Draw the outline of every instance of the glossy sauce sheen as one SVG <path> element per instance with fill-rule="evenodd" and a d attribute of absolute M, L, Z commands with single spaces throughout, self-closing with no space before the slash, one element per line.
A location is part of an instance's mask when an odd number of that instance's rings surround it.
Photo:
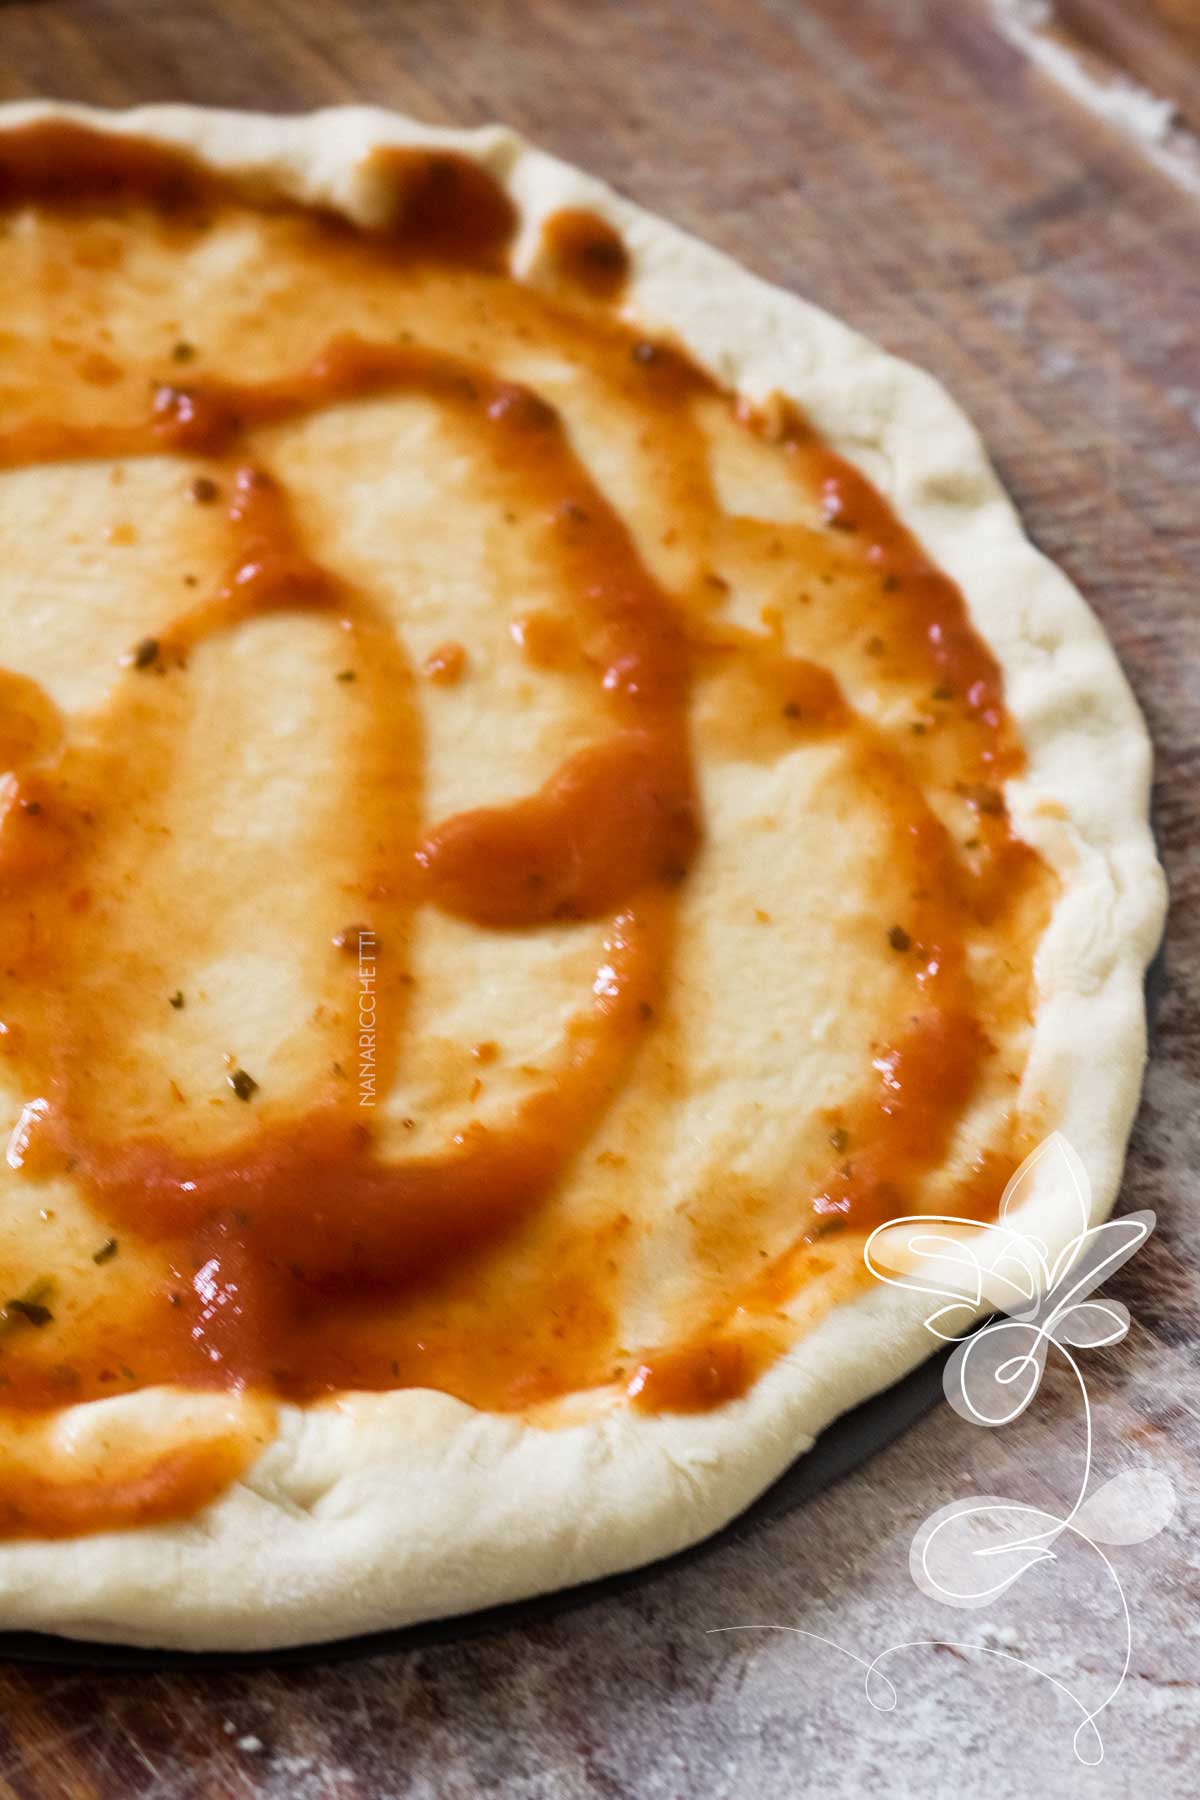
<path fill-rule="evenodd" d="M 193 498 L 222 511 L 230 550 L 223 580 L 170 609 L 118 675 L 107 713 L 77 740 L 40 687 L 16 671 L 0 676 L 0 925 L 11 950 L 0 1005 L 5 1050 L 30 1102 L 8 1156 L 18 1179 L 70 1174 L 95 1212 L 98 1236 L 152 1247 L 170 1271 L 152 1293 L 122 1290 L 119 1257 L 104 1266 L 120 1302 L 41 1330 L 17 1310 L 0 1349 L 4 1408 L 31 1423 L 58 1406 L 164 1382 L 306 1401 L 348 1389 L 435 1386 L 481 1406 L 515 1410 L 614 1382 L 639 1409 L 703 1410 L 740 1395 L 789 1340 L 780 1310 L 813 1270 L 814 1245 L 916 1206 L 988 1070 L 992 1002 L 973 980 L 967 946 L 980 929 L 1009 944 L 1021 1011 L 1032 1007 L 1032 948 L 1050 900 L 1049 875 L 1010 830 L 1001 786 L 1022 764 L 995 661 L 970 627 L 963 601 L 866 481 L 785 408 L 765 419 L 726 395 L 669 343 L 641 339 L 619 317 L 629 260 L 611 225 L 574 210 L 546 222 L 535 272 L 553 328 L 618 380 L 667 459 L 695 473 L 670 529 L 701 539 L 720 509 L 696 454 L 698 408 L 719 406 L 774 452 L 787 479 L 819 508 L 823 534 L 777 531 L 801 583 L 820 574 L 814 541 L 862 591 L 857 631 L 886 658 L 886 681 L 922 699 L 907 742 L 859 715 L 831 670 L 723 617 L 719 578 L 706 595 L 666 591 L 580 457 L 557 411 L 534 389 L 399 331 L 386 343 L 336 333 L 306 366 L 260 383 L 148 367 L 142 416 L 104 412 L 109 372 L 93 358 L 89 417 L 0 424 L 0 469 L 168 454 L 204 464 Z M 160 683 L 185 684 L 198 647 L 274 613 L 328 618 L 365 720 L 353 788 L 364 862 L 341 949 L 378 933 L 380 1008 L 404 1017 L 409 920 L 432 907 L 485 933 L 552 932 L 592 920 L 604 928 L 604 961 L 570 1028 L 565 1062 L 502 1119 L 475 1122 L 439 1152 L 382 1154 L 371 1117 L 334 1075 L 285 1115 L 249 1087 L 237 1137 L 207 1148 L 156 1132 L 113 1135 L 90 1073 L 110 1048 L 84 993 L 85 923 L 100 903 L 97 871 L 114 811 L 142 804 L 171 748 L 152 701 Z M 794 1242 L 748 1263 L 736 1296 L 671 1343 L 619 1347 L 614 1284 L 636 1212 L 636 1182 L 610 1219 L 556 1252 L 517 1296 L 497 1300 L 508 1248 L 552 1218 L 560 1185 L 669 1014 L 678 916 L 707 837 L 689 726 L 698 684 L 729 682 L 728 730 L 740 756 L 766 766 L 802 745 L 845 744 L 871 793 L 884 795 L 899 860 L 919 871 L 904 920 L 878 919 L 879 959 L 911 971 L 910 997 L 829 1123 L 827 1171 L 795 1197 Z M 420 742 L 402 705 L 408 662 L 389 621 L 310 542 L 255 436 L 338 405 L 408 394 L 431 402 L 547 523 L 544 550 L 562 604 L 517 622 L 512 633 L 533 671 L 570 669 L 590 690 L 604 727 L 523 798 L 426 821 L 418 804 Z M 293 208 L 297 228 L 343 263 L 443 268 L 505 308 L 512 205 L 480 168 L 444 154 L 395 153 L 380 166 L 396 197 L 391 226 L 375 234 Z M 175 154 L 55 125 L 0 138 L 0 206 L 123 218 L 148 210 L 185 236 L 241 199 Z M 122 1487 L 15 1472 L 0 1484 L 0 1530 L 58 1535 L 188 1513 L 218 1492 L 254 1448 L 223 1438 L 151 1461 Z M 1024 1146 L 1015 1113 L 976 1162 L 958 1200 L 964 1215 L 988 1216 Z M 447 641 L 424 664 L 434 689 L 469 680 L 473 646 Z M 925 780 L 952 795 L 969 849 L 921 794 Z M 380 1086 L 395 1072 L 402 1035 L 384 1033 Z"/>

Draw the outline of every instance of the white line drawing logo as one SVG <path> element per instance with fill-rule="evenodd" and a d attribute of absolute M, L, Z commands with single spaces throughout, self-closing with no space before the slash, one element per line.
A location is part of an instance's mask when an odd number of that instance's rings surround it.
<path fill-rule="evenodd" d="M 1030 1407 L 1052 1353 L 1071 1369 L 1081 1400 L 1085 1431 L 1082 1477 L 1073 1504 L 1058 1512 L 994 1495 L 964 1496 L 942 1507 L 919 1526 L 910 1549 L 910 1574 L 921 1593 L 963 1610 L 986 1607 L 1039 1563 L 1056 1560 L 1055 1544 L 1079 1541 L 1093 1552 L 1118 1599 L 1124 1635 L 1120 1663 L 1111 1689 L 1090 1708 L 1060 1679 L 1015 1654 L 967 1640 L 917 1639 L 889 1646 L 869 1660 L 818 1634 L 785 1625 L 719 1627 L 719 1631 L 785 1630 L 834 1648 L 864 1669 L 864 1697 L 878 1712 L 894 1710 L 897 1690 L 880 1665 L 902 1651 L 933 1647 L 975 1651 L 1016 1665 L 1049 1682 L 1081 1715 L 1071 1743 L 1078 1762 L 1094 1767 L 1104 1760 L 1104 1744 L 1095 1719 L 1116 1699 L 1129 1669 L 1133 1637 L 1129 1610 L 1117 1570 L 1101 1547 L 1146 1542 L 1169 1524 L 1176 1501 L 1170 1479 L 1154 1470 L 1126 1470 L 1092 1489 L 1094 1418 L 1078 1351 L 1115 1345 L 1129 1332 L 1130 1315 L 1122 1303 L 1093 1297 L 1096 1289 L 1141 1248 L 1155 1226 L 1155 1214 L 1145 1210 L 1091 1226 L 1091 1191 L 1085 1167 L 1065 1138 L 1057 1131 L 1035 1149 L 1008 1183 L 995 1224 L 977 1224 L 950 1216 L 916 1215 L 889 1221 L 870 1233 L 863 1260 L 879 1280 L 941 1301 L 924 1323 L 935 1337 L 958 1346 L 946 1364 L 943 1383 L 948 1400 L 963 1420 L 992 1429 L 1014 1422 Z M 1054 1255 L 1040 1235 L 1021 1228 L 1017 1215 L 1035 1185 L 1065 1197 L 1068 1236 Z M 977 1331 L 970 1328 L 985 1307 L 997 1314 Z"/>

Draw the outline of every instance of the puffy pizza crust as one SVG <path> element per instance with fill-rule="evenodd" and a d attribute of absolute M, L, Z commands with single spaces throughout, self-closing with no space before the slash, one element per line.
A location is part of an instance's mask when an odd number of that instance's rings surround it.
<path fill-rule="evenodd" d="M 1061 877 L 1061 894 L 1037 955 L 1038 1007 L 1027 1078 L 1058 1100 L 1058 1125 L 1090 1176 L 1093 1223 L 1113 1206 L 1146 1055 L 1143 974 L 1161 933 L 1166 891 L 1147 820 L 1151 749 L 1138 708 L 1098 622 L 1068 579 L 1029 543 L 969 421 L 932 378 L 499 126 L 470 132 L 436 130 L 381 110 L 345 107 L 291 120 L 163 105 L 116 114 L 36 102 L 0 107 L 0 129 L 57 116 L 187 149 L 263 191 L 336 206 L 365 224 L 377 221 L 384 199 L 362 167 L 376 145 L 436 145 L 477 158 L 504 184 L 521 211 L 517 272 L 531 259 L 541 219 L 563 206 L 585 206 L 615 224 L 633 256 L 627 312 L 649 331 L 670 330 L 716 379 L 760 401 L 777 391 L 797 401 L 835 450 L 862 468 L 967 598 L 973 622 L 1003 668 L 1008 706 L 1027 746 L 1028 773 L 1007 792 L 1014 825 Z M 476 1609 L 647 1563 L 703 1538 L 736 1514 L 844 1411 L 914 1368 L 933 1348 L 923 1296 L 882 1285 L 831 1311 L 740 1400 L 708 1414 L 648 1416 L 622 1407 L 549 1431 L 424 1390 L 345 1396 L 325 1408 L 281 1408 L 280 1430 L 242 1479 L 196 1519 L 154 1528 L 0 1547 L 0 1625 L 159 1646 L 247 1649 L 319 1640 Z M 63 1443 L 120 1431 L 182 1401 L 150 1390 L 62 1414 Z M 1035 1172 L 1014 1222 L 1056 1244 L 1071 1234 L 1051 1185 Z"/>

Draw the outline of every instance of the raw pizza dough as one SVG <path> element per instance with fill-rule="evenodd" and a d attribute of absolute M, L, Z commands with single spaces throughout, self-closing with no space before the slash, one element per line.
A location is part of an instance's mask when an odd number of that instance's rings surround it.
<path fill-rule="evenodd" d="M 931 1351 L 927 1298 L 861 1278 L 862 1231 L 819 1241 L 826 1254 L 777 1309 L 786 1341 L 744 1392 L 704 1409 L 632 1405 L 629 1373 L 691 1282 L 705 1223 L 688 1209 L 702 1190 L 727 1231 L 789 1168 L 791 1125 L 883 1032 L 870 1007 L 898 1007 L 889 958 L 908 954 L 904 931 L 882 946 L 891 915 L 867 920 L 859 961 L 840 973 L 821 921 L 852 912 L 870 849 L 832 835 L 845 810 L 836 751 L 818 740 L 782 756 L 722 755 L 722 718 L 741 718 L 738 701 L 693 721 L 706 838 L 685 888 L 672 1000 L 683 1071 L 657 1066 L 651 1035 L 639 1077 L 603 1114 L 557 1205 L 589 1221 L 607 1213 L 615 1180 L 648 1242 L 621 1297 L 621 1364 L 612 1382 L 493 1409 L 420 1385 L 262 1408 L 254 1396 L 146 1385 L 61 1411 L 43 1448 L 82 1469 L 190 1430 L 258 1432 L 261 1445 L 220 1495 L 192 1518 L 0 1546 L 0 1625 L 161 1646 L 244 1649 L 326 1639 L 487 1606 L 650 1562 L 708 1535 L 750 1501 L 838 1414 L 902 1376 Z M 796 495 L 773 470 L 770 420 L 783 399 L 876 487 L 934 564 L 962 588 L 973 627 L 998 663 L 1027 764 L 1004 789 L 1013 829 L 1055 876 L 1052 910 L 1036 945 L 1032 1023 L 998 1043 L 1030 1142 L 1057 1128 L 1087 1169 L 1094 1221 L 1112 1208 L 1144 1063 L 1143 972 L 1161 931 L 1165 892 L 1147 821 L 1150 749 L 1143 721 L 1099 625 L 1069 581 L 1028 543 L 970 424 L 932 379 L 502 128 L 446 132 L 363 107 L 286 120 L 165 106 L 120 115 L 38 104 L 0 108 L 0 130 L 60 119 L 183 149 L 235 176 L 255 202 L 284 197 L 375 227 L 395 200 L 370 153 L 391 145 L 459 154 L 486 168 L 517 205 L 513 270 L 536 286 L 545 277 L 543 222 L 569 209 L 609 223 L 629 253 L 621 329 L 675 346 L 768 424 L 750 449 L 714 425 L 719 497 L 768 559 L 771 528 L 796 529 Z M 576 700 L 510 659 L 512 610 L 485 591 L 476 547 L 502 526 L 471 516 L 434 570 L 421 561 L 420 535 L 446 502 L 429 473 L 431 419 L 373 398 L 261 429 L 267 454 L 338 573 L 404 588 L 397 619 L 414 667 L 465 642 L 468 678 L 423 688 L 429 819 L 536 790 L 581 739 Z M 193 729 L 233 771 L 236 797 L 214 840 L 246 864 L 226 899 L 250 924 L 187 971 L 188 1008 L 144 1028 L 138 1069 L 166 1073 L 165 1029 L 193 1030 L 173 1067 L 183 1088 L 222 1084 L 202 1063 L 214 1035 L 269 1084 L 306 1079 L 303 1005 L 286 952 L 255 937 L 255 872 L 280 854 L 302 858 L 326 760 L 340 756 L 339 726 L 297 699 L 324 654 L 307 623 L 268 617 L 188 673 L 202 699 Z M 68 463 L 0 471 L 0 663 L 38 678 L 67 716 L 92 717 L 128 648 L 154 623 L 155 584 L 181 473 L 167 458 L 122 461 L 119 445 L 101 473 Z M 416 1115 L 448 1134 L 469 1128 L 463 1045 L 503 1043 L 493 1100 L 511 1107 L 525 1069 L 552 1055 L 596 952 L 594 921 L 507 934 L 438 914 L 413 949 L 417 1046 L 380 1111 L 394 1136 Z M 136 311 L 156 289 L 178 339 L 211 342 L 219 292 L 230 343 L 273 370 L 271 346 L 254 335 L 263 269 L 245 226 L 216 233 L 173 291 L 152 259 L 135 271 Z M 616 452 L 603 414 L 583 407 L 571 426 L 585 465 L 669 590 L 685 578 L 655 483 L 678 475 Z M 4 1189 L 6 1280 L 48 1252 L 27 1243 L 46 1195 L 15 1173 Z M 554 346 L 532 344 L 516 356 L 516 378 L 571 413 L 570 376 Z M 1046 1162 L 1023 1184 L 1018 1224 L 1053 1241 L 1069 1234 Z M 85 1250 L 102 1228 L 59 1179 L 63 1267 L 111 1266 Z M 142 346 L 122 341 L 119 311 L 99 363 L 66 369 L 56 403 L 70 416 L 72 384 L 104 385 Z M 6 291 L 4 379 L 53 288 Z M 269 750 L 244 756 L 224 725 L 229 710 L 264 730 Z M 278 940 L 303 934 L 308 891 L 279 900 Z M 662 1117 L 652 1193 L 638 1188 L 636 1150 Z M 786 633 L 747 575 L 752 607 L 737 629 Z M 94 645 L 63 603 L 104 598 Z M 963 1128 L 983 1142 L 999 1101 L 989 1092 Z M 885 734 L 898 724 L 866 687 L 853 698 Z M 158 1091 L 139 1073 L 129 1105 L 153 1117 Z M 536 557 L 513 576 L 538 615 Z M 233 1134 L 247 1119 L 229 1096 L 213 1130 Z M 946 1197 L 936 1168 L 922 1189 L 922 1211 Z M 199 774 L 192 808 L 224 804 Z M 12 1127 L 31 1094 L 3 1089 Z M 462 485 L 465 452 L 452 453 L 444 480 Z M 264 664 L 274 671 L 267 701 L 253 699 Z M 144 954 L 117 936 L 113 960 Z M 297 761 L 270 758 L 271 733 Z"/>

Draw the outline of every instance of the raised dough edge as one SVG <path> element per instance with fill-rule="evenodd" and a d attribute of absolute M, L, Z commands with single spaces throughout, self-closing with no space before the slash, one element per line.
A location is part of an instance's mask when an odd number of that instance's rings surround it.
<path fill-rule="evenodd" d="M 1064 889 L 1037 956 L 1039 1006 L 1026 1081 L 1060 1098 L 1059 1126 L 1090 1174 L 1094 1223 L 1112 1210 L 1146 1057 L 1143 973 L 1161 935 L 1166 889 L 1148 823 L 1151 748 L 1138 708 L 1100 624 L 1075 588 L 1026 538 L 972 425 L 932 376 L 886 353 L 820 309 L 756 278 L 735 262 L 498 125 L 468 132 L 433 128 L 381 109 L 354 106 L 283 118 L 172 105 L 111 112 L 49 101 L 0 105 L 0 129 L 60 117 L 185 148 L 268 191 L 333 205 L 370 224 L 381 199 L 360 166 L 374 146 L 435 144 L 476 157 L 506 185 L 521 210 L 518 270 L 546 212 L 585 204 L 618 225 L 634 256 L 628 311 L 649 330 L 668 330 L 723 383 L 761 399 L 776 390 L 796 400 L 837 450 L 863 468 L 965 595 L 974 622 L 1002 665 L 1009 705 L 1028 747 L 1028 774 L 1008 791 L 1017 825 L 1061 874 Z M 280 1434 L 238 1484 L 193 1521 L 56 1543 L 16 1543 L 0 1547 L 0 1626 L 166 1647 L 242 1650 L 316 1641 L 472 1610 L 652 1562 L 707 1536 L 740 1511 L 841 1413 L 901 1377 L 934 1349 L 921 1297 L 882 1286 L 828 1315 L 740 1401 L 710 1415 L 643 1417 L 620 1409 L 588 1424 L 546 1432 L 426 1390 L 351 1397 L 325 1410 L 284 1409 Z"/>

